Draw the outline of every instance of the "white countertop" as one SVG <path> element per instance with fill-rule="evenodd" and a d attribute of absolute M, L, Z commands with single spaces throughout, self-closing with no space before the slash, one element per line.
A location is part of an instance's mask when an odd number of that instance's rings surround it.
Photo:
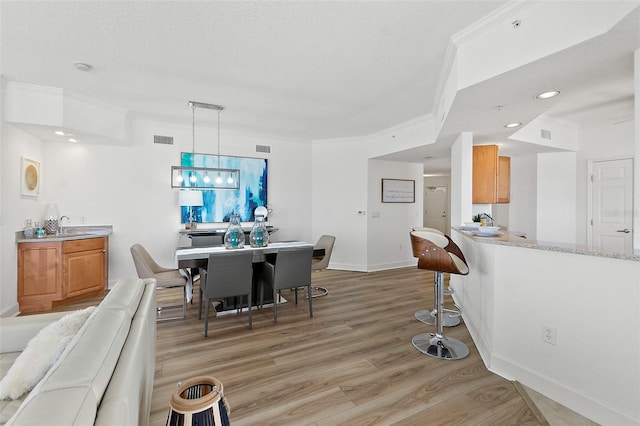
<path fill-rule="evenodd" d="M 529 239 L 522 237 L 520 233 L 514 233 L 502 228 L 498 231 L 498 235 L 494 236 L 478 236 L 476 232 L 465 230 L 460 227 L 451 227 L 455 230 L 469 238 L 482 243 L 505 245 L 535 249 L 585 255 L 611 258 L 634 261 L 640 261 L 640 255 L 627 255 L 615 253 L 599 251 L 575 244 L 541 241 Z"/>
<path fill-rule="evenodd" d="M 65 233 L 61 234 L 50 234 L 40 238 L 35 237 L 31 238 L 25 238 L 23 231 L 16 231 L 16 243 L 47 242 L 55 242 L 77 240 L 108 236 L 113 233 L 113 229 L 112 225 L 76 225 L 64 227 Z"/>

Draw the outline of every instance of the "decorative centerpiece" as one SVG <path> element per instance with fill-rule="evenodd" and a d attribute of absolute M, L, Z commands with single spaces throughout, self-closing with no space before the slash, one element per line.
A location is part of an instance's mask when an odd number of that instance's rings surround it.
<path fill-rule="evenodd" d="M 53 203 L 49 203 L 45 211 L 44 222 L 44 226 L 47 234 L 56 234 L 58 230 L 59 224 L 58 219 L 59 219 L 57 206 Z"/>
<path fill-rule="evenodd" d="M 178 388 L 173 393 L 170 400 L 171 408 L 165 425 L 172 426 L 205 425 L 226 426 L 230 425 L 229 417 L 230 411 L 229 405 L 223 393 L 223 385 L 217 378 L 209 376 L 199 376 L 184 381 L 178 384 Z"/>
<path fill-rule="evenodd" d="M 230 217 L 230 221 L 229 226 L 224 236 L 224 244 L 226 249 L 240 249 L 244 247 L 244 243 L 245 239 L 244 233 L 241 227 L 239 215 L 234 215 Z"/>
<path fill-rule="evenodd" d="M 251 231 L 250 232 L 249 240 L 251 247 L 257 248 L 262 247 L 267 247 L 269 240 L 269 236 L 264 220 L 264 216 L 260 215 L 255 215 L 255 220 Z"/>

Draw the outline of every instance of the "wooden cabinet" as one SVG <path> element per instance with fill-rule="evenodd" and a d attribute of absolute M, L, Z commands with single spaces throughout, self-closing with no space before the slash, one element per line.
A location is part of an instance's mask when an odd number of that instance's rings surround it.
<path fill-rule="evenodd" d="M 46 311 L 59 306 L 85 299 L 104 295 L 107 286 L 108 272 L 108 237 L 103 237 L 53 242 L 44 241 L 24 242 L 18 244 L 18 298 L 19 308 L 22 313 Z"/>
<path fill-rule="evenodd" d="M 510 203 L 510 157 L 499 156 L 497 145 L 473 146 L 473 173 L 472 202 L 479 204 Z"/>

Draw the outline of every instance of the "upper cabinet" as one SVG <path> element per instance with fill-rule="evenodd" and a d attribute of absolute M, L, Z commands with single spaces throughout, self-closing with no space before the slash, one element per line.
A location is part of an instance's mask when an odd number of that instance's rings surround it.
<path fill-rule="evenodd" d="M 499 156 L 497 145 L 473 146 L 473 183 L 472 202 L 478 204 L 510 203 L 510 157 Z"/>

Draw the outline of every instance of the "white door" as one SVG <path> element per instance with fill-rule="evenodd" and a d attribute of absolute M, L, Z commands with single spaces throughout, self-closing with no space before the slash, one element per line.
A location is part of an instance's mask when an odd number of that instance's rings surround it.
<path fill-rule="evenodd" d="M 448 192 L 446 186 L 429 186 L 425 188 L 423 226 L 437 229 L 449 235 L 447 228 L 448 212 Z"/>
<path fill-rule="evenodd" d="M 633 163 L 631 158 L 622 160 L 600 161 L 593 162 L 592 207 L 592 248 L 606 252 L 625 254 L 629 255 L 633 253 L 632 226 L 633 192 L 632 184 L 633 180 Z"/>

